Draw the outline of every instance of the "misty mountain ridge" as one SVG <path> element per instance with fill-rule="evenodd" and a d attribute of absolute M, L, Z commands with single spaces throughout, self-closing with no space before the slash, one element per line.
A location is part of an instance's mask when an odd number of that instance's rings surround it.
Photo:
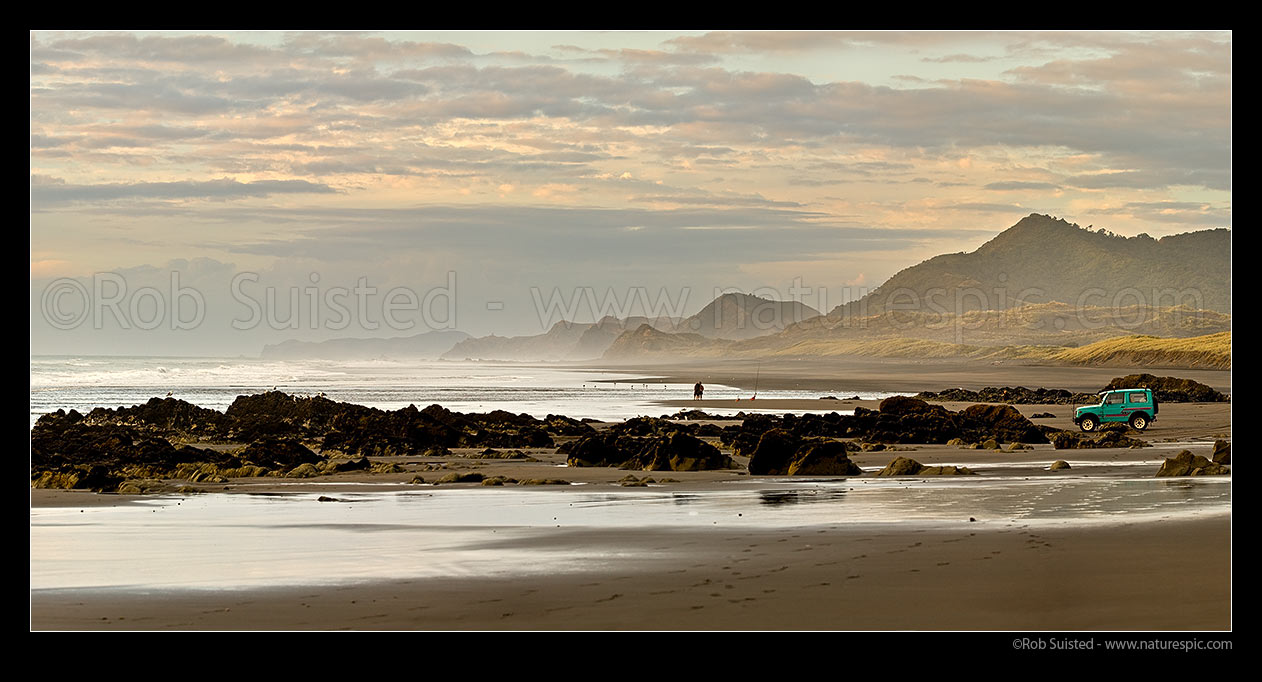
<path fill-rule="evenodd" d="M 490 336 L 468 339 L 459 343 L 442 355 L 442 359 L 457 360 L 470 359 L 527 361 L 590 360 L 601 358 L 620 336 L 630 333 L 645 333 L 644 328 L 661 334 L 691 336 L 701 339 L 742 340 L 779 332 L 792 325 L 822 314 L 801 302 L 773 300 L 739 292 L 721 294 L 697 313 L 681 320 L 664 317 L 652 318 L 634 316 L 624 319 L 608 316 L 595 323 L 557 322 L 545 334 L 511 337 Z M 676 338 L 672 343 L 676 345 L 684 342 Z"/>

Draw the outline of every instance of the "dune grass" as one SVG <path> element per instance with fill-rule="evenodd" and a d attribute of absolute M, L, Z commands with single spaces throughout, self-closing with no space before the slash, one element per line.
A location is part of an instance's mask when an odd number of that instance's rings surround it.
<path fill-rule="evenodd" d="M 1184 338 L 1168 338 L 1148 336 L 1127 336 L 1104 340 L 1078 348 L 1064 350 L 1053 355 L 1051 360 L 1068 364 L 1101 366 L 1172 367 L 1214 369 L 1231 369 L 1231 332 L 1220 333 Z"/>

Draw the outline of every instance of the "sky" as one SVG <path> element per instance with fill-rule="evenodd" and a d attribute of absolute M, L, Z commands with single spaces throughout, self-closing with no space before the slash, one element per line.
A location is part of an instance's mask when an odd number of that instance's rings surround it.
<path fill-rule="evenodd" d="M 693 314 L 722 291 L 743 290 L 828 309 L 877 286 L 894 273 L 937 254 L 973 250 L 1029 213 L 1044 213 L 1125 235 L 1163 235 L 1231 225 L 1231 32 L 496 32 L 32 32 L 30 36 L 30 233 L 32 353 L 249 355 L 278 340 L 407 335 L 438 328 L 505 335 L 540 333 L 563 316 L 589 321 L 603 314 Z"/>

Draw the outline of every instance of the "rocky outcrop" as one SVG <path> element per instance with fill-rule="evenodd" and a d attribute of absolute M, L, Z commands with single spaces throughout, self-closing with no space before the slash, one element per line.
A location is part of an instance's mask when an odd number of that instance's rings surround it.
<path fill-rule="evenodd" d="M 1116 429 L 1111 428 L 1092 434 L 1064 431 L 1059 431 L 1052 436 L 1052 443 L 1055 449 L 1084 449 L 1107 448 L 1135 448 L 1150 447 L 1145 441 L 1127 436 L 1124 427 Z"/>
<path fill-rule="evenodd" d="M 1152 388 L 1155 398 L 1160 402 L 1230 402 L 1230 397 L 1206 385 L 1192 380 L 1173 377 L 1160 377 L 1144 373 L 1115 378 L 1103 390 L 1135 388 Z"/>
<path fill-rule="evenodd" d="M 813 437 L 853 439 L 867 443 L 899 444 L 912 443 L 942 444 L 958 438 L 962 442 L 984 442 L 988 440 L 1001 442 L 1047 443 L 1048 439 L 1044 429 L 1035 425 L 1010 406 L 976 405 L 957 413 L 916 398 L 897 396 L 883 400 L 878 411 L 857 407 L 852 416 L 835 413 L 773 416 L 769 415 L 752 415 L 740 425 L 724 427 L 719 436 L 724 445 L 732 447 L 738 455 L 747 455 L 753 451 L 762 435 L 771 429 L 782 429 L 800 438 Z"/>
<path fill-rule="evenodd" d="M 1098 401 L 1094 393 L 1076 393 L 1061 389 L 1049 389 L 1043 388 L 1031 389 L 1019 387 L 986 387 L 976 391 L 959 388 L 946 389 L 940 392 L 921 392 L 916 397 L 924 400 L 984 403 L 1029 404 L 1084 404 Z"/>
<path fill-rule="evenodd" d="M 676 432 L 666 436 L 638 437 L 619 434 L 611 430 L 573 442 L 567 449 L 567 465 L 578 467 L 601 466 L 654 471 L 691 471 L 736 468 L 735 463 L 715 447 L 699 439 L 684 433 Z"/>
<path fill-rule="evenodd" d="M 1226 466 L 1215 463 L 1201 455 L 1193 455 L 1189 450 L 1183 450 L 1172 458 L 1166 458 L 1156 475 L 1158 477 L 1171 477 L 1230 474 L 1230 469 Z"/>

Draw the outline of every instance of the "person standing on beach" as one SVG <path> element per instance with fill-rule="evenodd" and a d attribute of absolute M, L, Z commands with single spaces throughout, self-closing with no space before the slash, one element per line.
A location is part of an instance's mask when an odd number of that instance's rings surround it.
<path fill-rule="evenodd" d="M 701 382 L 697 382 L 694 387 L 694 400 L 701 400 L 703 396 L 704 388 Z"/>

